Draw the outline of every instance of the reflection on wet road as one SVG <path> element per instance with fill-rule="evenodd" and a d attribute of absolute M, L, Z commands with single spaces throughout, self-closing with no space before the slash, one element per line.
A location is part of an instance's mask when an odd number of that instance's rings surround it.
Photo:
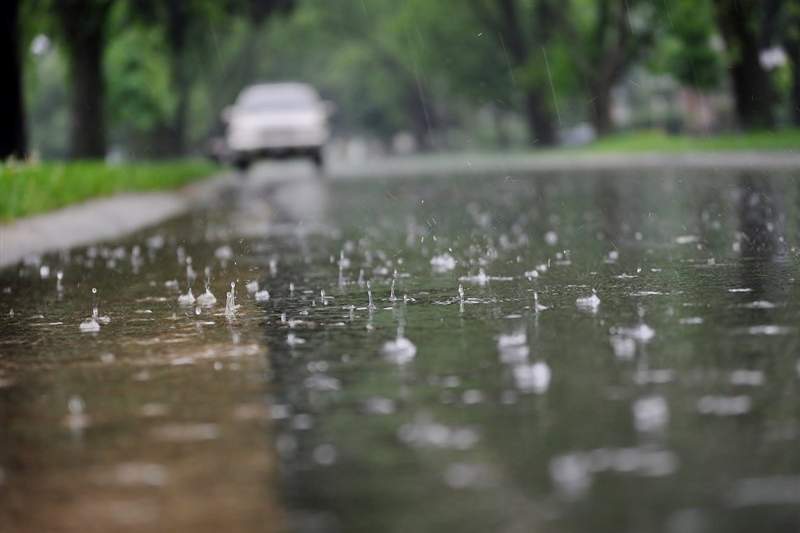
<path fill-rule="evenodd" d="M 22 531 L 83 531 L 87 520 L 101 530 L 279 530 L 286 526 L 296 531 L 669 531 L 795 531 L 800 523 L 800 402 L 796 284 L 800 189 L 794 176 L 729 173 L 711 176 L 614 174 L 462 177 L 323 182 L 297 172 L 271 179 L 257 172 L 241 187 L 227 192 L 216 204 L 121 242 L 31 260 L 0 273 L 0 423 L 5 430 L 0 443 L 0 520 Z M 80 323 L 92 314 L 92 287 L 97 287 L 98 332 L 80 332 Z M 187 300 L 205 293 L 206 266 L 216 305 Z"/>

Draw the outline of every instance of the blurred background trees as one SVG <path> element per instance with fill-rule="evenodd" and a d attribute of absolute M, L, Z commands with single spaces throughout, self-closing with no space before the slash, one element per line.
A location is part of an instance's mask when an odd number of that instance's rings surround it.
<path fill-rule="evenodd" d="M 618 131 L 649 127 L 706 135 L 725 130 L 774 128 L 800 124 L 800 0 L 403 0 L 129 0 L 6 0 L 1 7 L 6 71 L 10 74 L 0 93 L 5 121 L 0 140 L 0 155 L 20 157 L 32 150 L 46 158 L 158 158 L 202 153 L 209 139 L 222 133 L 220 114 L 244 85 L 259 81 L 298 80 L 310 82 L 338 107 L 334 125 L 339 139 L 358 139 L 386 150 L 480 149 L 519 148 L 581 142 Z"/>

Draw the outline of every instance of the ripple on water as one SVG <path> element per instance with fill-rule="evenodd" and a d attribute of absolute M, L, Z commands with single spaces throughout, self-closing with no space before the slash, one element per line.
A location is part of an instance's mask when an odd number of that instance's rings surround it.
<path fill-rule="evenodd" d="M 800 476 L 792 475 L 784 475 L 782 476 L 774 476 L 742 479 L 735 482 L 726 499 L 733 507 L 743 507 L 767 505 L 800 505 Z"/>
<path fill-rule="evenodd" d="M 465 450 L 474 446 L 479 440 L 477 431 L 469 427 L 453 427 L 434 422 L 430 417 L 424 415 L 419 417 L 413 422 L 402 425 L 398 432 L 398 436 L 402 442 L 415 447 L 426 448 L 426 447 Z"/>
<path fill-rule="evenodd" d="M 752 402 L 751 397 L 744 395 L 727 396 L 719 395 L 707 395 L 700 398 L 697 402 L 697 409 L 699 413 L 707 415 L 724 416 L 737 416 L 745 414 L 751 410 Z"/>
<path fill-rule="evenodd" d="M 192 442 L 212 440 L 216 439 L 221 435 L 218 426 L 212 423 L 173 423 L 160 426 L 153 429 L 151 433 L 155 439 L 168 442 Z"/>
<path fill-rule="evenodd" d="M 737 333 L 742 333 L 752 335 L 774 336 L 790 334 L 793 330 L 792 328 L 786 326 L 782 326 L 771 324 L 765 325 L 755 325 L 744 329 L 736 330 Z"/>
<path fill-rule="evenodd" d="M 572 498 L 580 498 L 587 493 L 593 482 L 593 476 L 598 473 L 608 471 L 624 474 L 633 474 L 650 477 L 657 477 L 671 475 L 678 469 L 678 458 L 674 453 L 668 450 L 646 447 L 635 448 L 601 448 L 585 452 L 577 452 L 557 456 L 550 461 L 550 475 L 556 487 L 562 495 Z"/>
<path fill-rule="evenodd" d="M 547 391 L 550 385 L 552 373 L 550 367 L 544 362 L 540 361 L 532 364 L 520 364 L 513 367 L 513 376 L 517 387 L 521 392 L 526 393 L 542 394 Z"/>

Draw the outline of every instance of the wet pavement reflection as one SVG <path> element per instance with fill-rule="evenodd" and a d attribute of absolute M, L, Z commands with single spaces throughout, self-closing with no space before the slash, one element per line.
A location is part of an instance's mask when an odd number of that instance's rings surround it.
<path fill-rule="evenodd" d="M 797 176 L 749 173 L 607 173 L 320 181 L 301 172 L 286 176 L 273 168 L 254 175 L 207 207 L 122 241 L 29 260 L 0 274 L 0 492 L 0 522 L 20 531 L 154 530 L 235 531 L 573 531 L 796 531 L 800 523 L 800 402 L 796 282 L 800 195 Z M 80 331 L 96 305 L 96 331 Z M 206 282 L 217 303 L 202 302 Z"/>

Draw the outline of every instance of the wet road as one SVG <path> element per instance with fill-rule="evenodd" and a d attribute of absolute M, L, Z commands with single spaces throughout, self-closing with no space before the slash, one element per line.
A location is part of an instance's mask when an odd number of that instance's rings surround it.
<path fill-rule="evenodd" d="M 0 522 L 14 531 L 279 531 L 606 531 L 796 531 L 800 523 L 800 397 L 796 284 L 800 194 L 798 176 L 752 172 L 540 174 L 320 181 L 294 167 L 266 167 L 213 204 L 123 241 L 39 258 L 0 273 Z M 204 267 L 209 267 L 215 306 L 179 305 L 187 289 L 187 265 L 194 271 L 193 296 L 204 293 Z M 80 323 L 91 314 L 93 286 L 98 289 L 98 332 L 80 332 Z M 235 307 L 224 305 L 230 282 L 236 282 Z"/>

